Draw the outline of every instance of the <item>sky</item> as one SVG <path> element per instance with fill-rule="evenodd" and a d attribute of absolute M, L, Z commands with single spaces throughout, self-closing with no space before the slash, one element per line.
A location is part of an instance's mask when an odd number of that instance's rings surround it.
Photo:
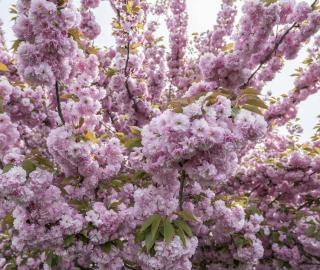
<path fill-rule="evenodd" d="M 215 22 L 221 1 L 219 0 L 187 0 L 187 7 L 189 16 L 188 21 L 188 34 L 190 35 L 195 32 L 202 32 L 212 28 Z M 295 60 L 287 61 L 282 71 L 277 74 L 276 78 L 265 86 L 264 91 L 271 91 L 273 95 L 277 97 L 293 88 L 294 77 L 290 76 L 290 74 L 294 73 L 294 69 L 300 66 L 302 61 L 306 58 L 306 47 Z M 299 109 L 298 116 L 304 131 L 301 137 L 301 142 L 308 140 L 312 134 L 313 128 L 317 121 L 317 115 L 320 114 L 320 106 L 319 102 L 320 98 L 320 92 L 310 97 L 299 105 Z M 114 44 L 114 40 L 111 34 L 111 22 L 114 14 L 109 6 L 108 1 L 102 1 L 99 8 L 95 9 L 94 11 L 96 18 L 102 29 L 102 33 L 100 35 L 95 41 L 95 45 L 102 47 L 105 46 L 111 46 Z M 9 13 L 9 7 L 17 1 L 15 0 L 0 0 L 0 17 L 4 24 L 4 29 L 7 42 L 12 42 L 15 38 L 12 32 L 11 27 L 13 22 L 11 20 L 12 14 Z M 164 36 L 165 44 L 168 44 L 168 33 L 164 19 L 159 19 L 160 26 L 158 32 L 159 36 Z M 81 0 L 74 0 L 77 5 Z M 308 3 L 313 1 L 307 0 Z M 242 14 L 239 11 L 239 16 Z"/>

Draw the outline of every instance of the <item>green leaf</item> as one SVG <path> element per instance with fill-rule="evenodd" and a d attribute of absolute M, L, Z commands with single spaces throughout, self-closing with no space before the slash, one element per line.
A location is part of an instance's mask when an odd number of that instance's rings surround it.
<path fill-rule="evenodd" d="M 311 224 L 311 226 L 310 224 L 306 231 L 306 235 L 309 237 L 312 237 L 314 234 L 316 229 L 316 225 L 315 224 Z"/>
<path fill-rule="evenodd" d="M 21 40 L 17 39 L 19 40 L 15 40 L 11 48 L 13 51 L 14 52 L 16 52 L 18 48 L 19 47 L 21 42 L 23 41 Z"/>
<path fill-rule="evenodd" d="M 57 3 L 59 7 L 63 6 L 64 5 L 69 1 L 67 0 L 58 0 Z"/>
<path fill-rule="evenodd" d="M 70 202 L 71 205 L 77 209 L 80 213 L 84 214 L 90 210 L 90 205 L 88 201 L 83 201 L 75 199 L 72 199 Z"/>
<path fill-rule="evenodd" d="M 136 242 L 140 242 L 144 241 L 148 232 L 147 230 L 146 230 L 142 232 L 139 230 L 140 231 L 136 232 L 135 236 L 135 240 Z"/>
<path fill-rule="evenodd" d="M 11 5 L 9 12 L 9 13 L 14 14 L 18 14 L 17 9 L 16 11 L 16 6 L 15 5 Z"/>
<path fill-rule="evenodd" d="M 266 6 L 270 6 L 272 4 L 277 2 L 279 0 L 263 0 L 263 2 L 264 2 Z"/>
<path fill-rule="evenodd" d="M 82 117 L 80 117 L 79 124 L 75 127 L 77 128 L 81 128 L 84 123 L 84 118 Z"/>
<path fill-rule="evenodd" d="M 29 175 L 32 171 L 36 170 L 36 166 L 31 160 L 27 159 L 23 161 L 21 165 L 21 166 Z"/>
<path fill-rule="evenodd" d="M 76 239 L 75 235 L 69 235 L 65 237 L 64 240 L 64 246 L 67 247 L 71 246 L 75 241 Z"/>
<path fill-rule="evenodd" d="M 155 220 L 156 220 L 159 215 L 158 214 L 154 214 L 156 215 L 153 215 L 146 219 L 143 224 L 141 228 L 140 227 L 140 232 L 143 232 L 150 227 Z"/>
<path fill-rule="evenodd" d="M 75 41 L 79 42 L 81 37 L 83 37 L 83 34 L 79 28 L 71 28 L 68 30 L 68 34 L 70 38 L 71 36 Z"/>
<path fill-rule="evenodd" d="M 160 215 L 156 215 L 156 217 L 152 224 L 151 229 L 152 238 L 153 237 L 155 237 L 158 231 L 161 220 L 162 219 Z"/>
<path fill-rule="evenodd" d="M 156 240 L 156 237 L 153 237 L 151 232 L 150 231 L 146 237 L 145 241 L 145 245 L 147 252 L 151 252 L 150 251 L 154 245 Z"/>
<path fill-rule="evenodd" d="M 184 231 L 182 229 L 178 228 L 177 233 L 180 238 L 180 239 L 182 242 L 184 246 L 185 248 L 186 246 L 186 237 Z"/>
<path fill-rule="evenodd" d="M 197 221 L 197 220 L 193 215 L 191 212 L 184 210 L 182 211 L 177 212 L 177 215 L 181 218 L 186 221 Z"/>
<path fill-rule="evenodd" d="M 255 113 L 262 115 L 262 113 L 260 109 L 258 107 L 247 104 L 245 105 L 243 105 L 242 108 Z"/>
<path fill-rule="evenodd" d="M 251 215 L 259 213 L 257 214 L 261 213 L 260 212 L 256 205 L 252 205 L 250 206 L 245 210 L 247 218 L 249 218 Z"/>
<path fill-rule="evenodd" d="M 51 267 L 59 266 L 58 265 L 59 263 L 61 258 L 53 253 L 52 251 L 49 251 L 48 255 L 47 253 L 46 263 Z"/>
<path fill-rule="evenodd" d="M 177 227 L 184 231 L 187 236 L 190 237 L 193 235 L 192 231 L 188 224 L 187 225 L 184 221 L 176 220 L 175 219 L 174 223 Z"/>
<path fill-rule="evenodd" d="M 106 74 L 108 77 L 112 77 L 115 73 L 116 75 L 117 70 L 112 68 L 108 68 L 107 72 L 106 70 Z"/>
<path fill-rule="evenodd" d="M 9 164 L 5 165 L 3 169 L 3 173 L 6 173 L 11 170 L 14 166 L 13 164 Z"/>
<path fill-rule="evenodd" d="M 277 261 L 277 266 L 278 264 L 279 269 L 292 269 L 291 265 L 289 265 L 291 264 L 283 260 L 279 259 L 275 260 Z"/>
<path fill-rule="evenodd" d="M 90 241 L 89 237 L 84 236 L 86 235 L 80 234 L 78 235 L 78 239 L 84 243 L 84 244 L 88 244 Z"/>
<path fill-rule="evenodd" d="M 3 269 L 4 270 L 17 270 L 18 269 L 16 263 L 12 261 L 11 260 L 8 264 L 7 263 Z"/>
<path fill-rule="evenodd" d="M 256 97 L 254 98 L 249 99 L 246 101 L 246 105 L 247 104 L 258 107 L 265 109 L 268 109 L 268 107 L 260 98 Z"/>
<path fill-rule="evenodd" d="M 108 209 L 117 209 L 117 207 L 123 202 L 122 198 L 121 200 L 112 202 L 108 207 Z"/>
<path fill-rule="evenodd" d="M 129 126 L 129 128 L 132 134 L 136 135 L 140 135 L 141 133 L 141 129 L 139 127 L 135 126 Z"/>
<path fill-rule="evenodd" d="M 242 248 L 245 244 L 245 239 L 241 238 L 237 238 L 235 239 L 234 240 L 234 241 L 237 247 L 238 247 Z"/>
<path fill-rule="evenodd" d="M 122 144 L 124 144 L 126 142 L 127 138 L 127 137 L 124 133 L 120 132 L 116 132 L 115 134 Z"/>
<path fill-rule="evenodd" d="M 113 245 L 119 249 L 123 250 L 124 246 L 124 242 L 127 242 L 125 240 L 123 241 L 119 239 L 115 239 L 117 240 L 113 240 L 112 243 Z"/>
<path fill-rule="evenodd" d="M 271 232 L 271 237 L 273 242 L 278 242 L 279 240 L 279 238 L 280 234 L 278 232 L 274 231 Z"/>
<path fill-rule="evenodd" d="M 10 213 L 8 214 L 4 217 L 2 221 L 4 222 L 2 223 L 11 227 L 13 226 L 14 219 L 12 214 Z"/>
<path fill-rule="evenodd" d="M 305 59 L 302 63 L 306 65 L 309 65 L 313 63 L 313 59 L 312 58 L 309 58 Z"/>
<path fill-rule="evenodd" d="M 88 140 L 93 142 L 94 143 L 98 143 L 99 141 L 96 137 L 94 133 L 90 131 L 86 131 L 84 135 L 84 137 Z"/>
<path fill-rule="evenodd" d="M 94 46 L 90 46 L 86 48 L 86 52 L 89 54 L 93 54 L 97 55 L 98 51 L 99 53 L 99 48 Z"/>
<path fill-rule="evenodd" d="M 54 168 L 53 164 L 47 159 L 44 157 L 40 155 L 36 155 L 34 158 L 35 162 L 36 160 L 38 164 L 41 165 L 42 165 L 51 170 L 55 169 Z"/>
<path fill-rule="evenodd" d="M 259 95 L 259 93 L 256 89 L 252 87 L 250 87 L 243 89 L 241 92 L 242 95 L 255 95 L 255 96 Z"/>
<path fill-rule="evenodd" d="M 107 242 L 105 243 L 100 245 L 101 248 L 104 253 L 109 253 L 111 251 L 112 247 L 112 243 L 111 242 Z"/>
<path fill-rule="evenodd" d="M 71 99 L 76 102 L 79 102 L 80 100 L 78 96 L 74 94 L 63 94 L 65 95 L 61 95 L 60 98 L 62 100 L 66 100 Z"/>
<path fill-rule="evenodd" d="M 91 226 L 90 225 L 88 226 L 81 231 L 80 234 L 86 237 L 89 237 L 89 233 L 90 233 Z"/>
<path fill-rule="evenodd" d="M 173 226 L 169 220 L 167 219 L 165 219 L 164 224 L 164 239 L 167 244 L 171 242 L 174 236 L 175 232 L 175 230 Z"/>
<path fill-rule="evenodd" d="M 320 241 L 320 231 L 317 232 L 319 233 L 317 233 L 315 238 L 316 238 L 317 241 Z"/>
<path fill-rule="evenodd" d="M 3 63 L 0 62 L 0 72 L 5 72 L 9 71 L 9 70 L 8 66 Z"/>
<path fill-rule="evenodd" d="M 141 142 L 141 138 L 137 137 L 136 138 L 128 139 L 124 144 L 126 148 L 131 149 L 135 147 L 140 147 L 142 146 Z"/>

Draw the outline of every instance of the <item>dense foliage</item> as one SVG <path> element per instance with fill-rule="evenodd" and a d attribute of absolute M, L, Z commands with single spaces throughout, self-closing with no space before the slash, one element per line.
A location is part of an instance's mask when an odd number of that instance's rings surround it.
<path fill-rule="evenodd" d="M 93 9 L 99 7 L 100 0 L 81 0 L 81 8 L 70 0 L 19 0 L 11 9 L 14 22 L 13 30 L 17 38 L 10 50 L 5 46 L 4 33 L 0 30 L 0 267 L 5 270 L 65 269 L 76 270 L 192 270 L 252 269 L 263 270 L 281 269 L 320 270 L 320 125 L 316 126 L 314 135 L 309 143 L 299 144 L 300 127 L 296 118 L 298 104 L 319 90 L 320 74 L 320 34 L 320 7 L 317 2 L 286 0 L 245 1 L 223 0 L 214 26 L 207 32 L 193 34 L 189 41 L 187 32 L 188 18 L 185 0 L 160 0 L 150 3 L 145 0 L 109 0 L 114 16 L 111 33 L 116 45 L 112 48 L 98 48 L 93 42 L 103 29 L 95 20 Z M 262 94 L 265 85 L 281 71 L 286 60 L 295 59 L 302 48 L 307 48 L 308 56 L 296 70 L 294 85 L 289 93 L 279 98 Z M 162 37 L 156 36 L 161 16 L 166 21 L 169 38 L 167 46 Z M 278 127 L 287 125 L 289 136 L 280 135 Z"/>

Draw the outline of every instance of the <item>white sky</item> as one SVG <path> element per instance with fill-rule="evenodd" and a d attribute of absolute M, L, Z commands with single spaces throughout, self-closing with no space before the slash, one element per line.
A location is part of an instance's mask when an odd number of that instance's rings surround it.
<path fill-rule="evenodd" d="M 188 11 L 189 13 L 188 31 L 189 35 L 194 32 L 202 32 L 212 28 L 215 22 L 216 16 L 219 10 L 221 0 L 187 0 Z M 274 96 L 278 96 L 289 91 L 293 86 L 294 77 L 291 77 L 290 74 L 294 73 L 294 69 L 300 66 L 304 58 L 306 58 L 305 48 L 296 59 L 291 61 L 287 61 L 284 68 L 276 77 L 276 78 L 265 87 L 265 91 L 271 90 Z M 301 124 L 304 129 L 304 132 L 301 139 L 303 141 L 308 140 L 312 134 L 312 127 L 316 124 L 317 120 L 316 116 L 320 113 L 319 105 L 320 93 L 319 93 L 310 97 L 299 106 L 299 112 L 298 116 L 301 120 Z M 111 34 L 111 21 L 114 15 L 107 1 L 102 1 L 100 7 L 94 10 L 97 20 L 103 30 L 99 37 L 96 39 L 95 44 L 102 47 L 105 46 L 111 46 L 114 44 L 114 40 Z M 4 24 L 4 29 L 7 42 L 12 42 L 15 38 L 11 30 L 12 22 L 11 20 L 12 14 L 9 13 L 9 7 L 17 1 L 15 0 L 0 0 L 0 17 Z M 165 25 L 164 20 L 160 20 L 161 26 L 159 30 L 159 36 L 164 36 L 167 41 L 168 32 Z M 79 3 L 81 0 L 74 0 L 75 3 Z M 307 0 L 308 3 L 313 1 Z"/>

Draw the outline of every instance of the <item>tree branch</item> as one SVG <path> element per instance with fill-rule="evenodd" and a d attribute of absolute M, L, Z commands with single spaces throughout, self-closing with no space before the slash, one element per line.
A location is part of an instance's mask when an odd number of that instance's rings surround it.
<path fill-rule="evenodd" d="M 136 113 L 140 112 L 135 99 L 131 92 L 130 92 L 128 80 L 129 80 L 129 76 L 128 67 L 130 55 L 130 45 L 129 34 L 128 37 L 128 42 L 126 48 L 127 46 L 127 53 L 125 67 L 124 73 L 126 78 L 125 85 L 127 92 L 128 95 L 130 100 L 132 100 L 133 104 L 133 107 Z M 136 121 L 137 123 L 137 120 Z"/>
<path fill-rule="evenodd" d="M 179 196 L 179 207 L 180 211 L 183 211 L 183 196 L 184 198 L 183 194 L 185 182 L 186 175 L 184 170 L 183 169 L 179 180 L 180 181 Z"/>
<path fill-rule="evenodd" d="M 60 98 L 59 93 L 59 81 L 56 81 L 55 86 L 56 93 L 57 109 L 59 116 L 63 125 L 65 125 L 65 122 L 62 111 L 61 106 Z"/>

